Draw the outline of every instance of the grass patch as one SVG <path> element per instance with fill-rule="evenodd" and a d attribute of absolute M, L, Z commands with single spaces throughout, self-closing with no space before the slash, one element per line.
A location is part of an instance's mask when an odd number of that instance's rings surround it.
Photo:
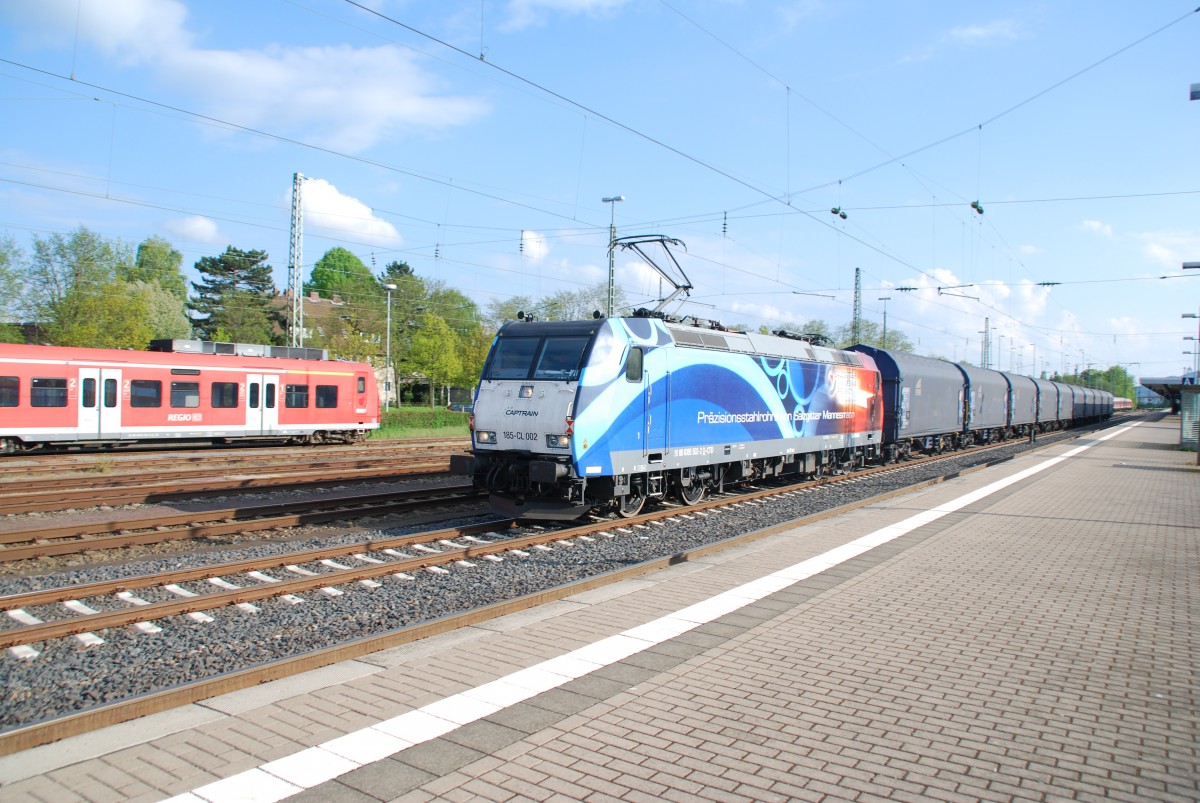
<path fill-rule="evenodd" d="M 469 414 L 441 409 L 431 409 L 427 407 L 401 407 L 381 412 L 381 427 L 370 434 L 370 439 L 416 438 L 465 438 L 469 436 L 468 424 Z"/>

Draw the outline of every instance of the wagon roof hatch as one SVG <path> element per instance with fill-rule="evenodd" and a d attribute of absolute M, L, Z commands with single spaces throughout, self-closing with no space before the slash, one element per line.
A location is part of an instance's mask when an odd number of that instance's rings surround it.
<path fill-rule="evenodd" d="M 671 246 L 687 248 L 682 241 L 662 235 L 634 235 L 618 238 L 613 241 L 613 248 L 619 247 L 633 250 L 675 288 L 673 292 L 657 304 L 652 313 L 661 312 L 668 304 L 681 295 L 686 297 L 693 286 L 671 251 Z M 649 255 L 652 253 L 658 255 L 657 261 Z"/>

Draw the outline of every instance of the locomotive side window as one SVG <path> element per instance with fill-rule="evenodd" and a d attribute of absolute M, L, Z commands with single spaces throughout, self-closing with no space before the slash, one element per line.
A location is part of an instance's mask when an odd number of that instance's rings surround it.
<path fill-rule="evenodd" d="M 309 385 L 305 384 L 289 384 L 285 386 L 285 407 L 290 408 L 308 408 Z"/>
<path fill-rule="evenodd" d="M 67 407 L 67 380 L 63 378 L 35 378 L 31 382 L 30 403 L 32 407 Z"/>
<path fill-rule="evenodd" d="M 105 408 L 115 408 L 117 405 L 117 390 L 118 384 L 116 379 L 110 378 L 104 380 L 104 391 L 103 404 Z"/>
<path fill-rule="evenodd" d="M 162 406 L 162 382 L 157 380 L 132 380 L 130 387 L 130 406 L 137 408 L 156 408 Z"/>
<path fill-rule="evenodd" d="M 337 408 L 338 387 L 334 385 L 316 385 L 315 407 L 319 408 L 326 409 Z"/>
<path fill-rule="evenodd" d="M 175 408 L 198 408 L 200 397 L 199 382 L 172 382 L 171 384 L 171 400 L 170 407 Z"/>
<path fill-rule="evenodd" d="M 96 406 L 97 396 L 97 387 L 95 379 L 90 377 L 83 380 L 82 389 L 82 406 L 86 408 L 92 408 Z"/>
<path fill-rule="evenodd" d="M 19 404 L 19 378 L 11 376 L 0 377 L 0 407 L 17 407 Z"/>
<path fill-rule="evenodd" d="M 547 338 L 534 374 L 534 379 L 544 379 L 569 381 L 577 378 L 584 351 L 590 339 L 587 335 L 577 337 L 567 337 Z"/>
<path fill-rule="evenodd" d="M 636 347 L 630 349 L 630 352 L 626 362 L 626 368 L 625 373 L 627 381 L 632 382 L 641 382 L 643 374 L 643 360 L 644 352 L 642 348 Z"/>
<path fill-rule="evenodd" d="M 500 338 L 487 370 L 487 379 L 523 379 L 529 376 L 532 364 L 540 342 L 538 338 L 526 337 Z"/>
<path fill-rule="evenodd" d="M 211 386 L 211 407 L 216 408 L 234 408 L 238 406 L 238 384 L 234 382 L 214 382 Z M 256 382 L 252 387 L 256 396 L 258 386 Z M 257 407 L 257 398 L 255 400 L 251 407 Z"/>

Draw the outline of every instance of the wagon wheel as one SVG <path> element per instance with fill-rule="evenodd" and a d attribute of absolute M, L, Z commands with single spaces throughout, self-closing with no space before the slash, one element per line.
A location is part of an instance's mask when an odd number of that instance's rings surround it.
<path fill-rule="evenodd" d="M 703 499 L 706 490 L 704 484 L 695 478 L 694 472 L 690 474 L 690 484 L 685 487 L 682 482 L 684 475 L 681 471 L 680 481 L 677 487 L 677 496 L 681 503 L 687 506 L 695 505 Z"/>
<path fill-rule="evenodd" d="M 623 496 L 617 498 L 617 502 L 616 509 L 619 516 L 623 518 L 629 518 L 637 515 L 641 512 L 646 500 L 646 496 L 638 490 L 631 488 L 631 492 Z"/>

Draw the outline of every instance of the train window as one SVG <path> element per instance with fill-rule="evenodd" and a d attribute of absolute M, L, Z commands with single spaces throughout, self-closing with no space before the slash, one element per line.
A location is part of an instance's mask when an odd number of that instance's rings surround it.
<path fill-rule="evenodd" d="M 361 376 L 357 378 L 357 393 L 364 393 L 366 390 L 366 382 L 365 377 Z"/>
<path fill-rule="evenodd" d="M 264 407 L 268 409 L 272 409 L 276 407 L 276 385 L 273 383 L 266 383 L 264 397 Z"/>
<path fill-rule="evenodd" d="M 234 408 L 238 406 L 238 384 L 234 382 L 213 382 L 211 386 L 211 407 L 216 408 Z M 256 382 L 253 387 L 256 394 L 258 386 Z M 257 406 L 257 400 L 252 406 Z"/>
<path fill-rule="evenodd" d="M 162 406 L 162 382 L 157 380 L 132 380 L 130 388 L 130 406 L 136 408 L 154 408 Z"/>
<path fill-rule="evenodd" d="M 96 379 L 92 378 L 84 378 L 82 386 L 82 406 L 85 408 L 92 408 L 96 407 L 97 395 Z"/>
<path fill-rule="evenodd" d="M 256 382 L 250 384 L 249 401 L 249 407 L 256 410 L 259 406 L 260 384 Z"/>
<path fill-rule="evenodd" d="M 625 374 L 627 381 L 634 382 L 641 382 L 643 373 L 643 358 L 644 352 L 642 348 L 636 347 L 630 349 L 625 368 Z"/>
<path fill-rule="evenodd" d="M 19 404 L 19 378 L 12 376 L 0 377 L 0 407 L 17 407 Z"/>
<path fill-rule="evenodd" d="M 116 378 L 109 378 L 104 380 L 104 395 L 103 404 L 105 408 L 115 408 L 117 405 L 117 390 L 118 384 Z"/>
<path fill-rule="evenodd" d="M 529 376 L 534 357 L 541 339 L 530 337 L 500 338 L 487 369 L 487 379 L 523 379 Z"/>
<path fill-rule="evenodd" d="M 590 339 L 587 335 L 578 337 L 565 337 L 547 338 L 534 374 L 534 379 L 564 380 L 573 380 L 577 378 L 584 351 Z"/>
<path fill-rule="evenodd" d="M 171 384 L 171 400 L 170 407 L 175 408 L 199 408 L 200 387 L 198 382 L 173 382 Z"/>
<path fill-rule="evenodd" d="M 316 385 L 315 407 L 319 408 L 328 409 L 337 407 L 338 388 L 334 385 Z"/>
<path fill-rule="evenodd" d="M 289 384 L 285 386 L 285 407 L 290 408 L 308 408 L 309 385 Z"/>
<path fill-rule="evenodd" d="M 30 403 L 32 407 L 67 407 L 67 380 L 63 378 L 35 378 L 31 382 Z"/>

